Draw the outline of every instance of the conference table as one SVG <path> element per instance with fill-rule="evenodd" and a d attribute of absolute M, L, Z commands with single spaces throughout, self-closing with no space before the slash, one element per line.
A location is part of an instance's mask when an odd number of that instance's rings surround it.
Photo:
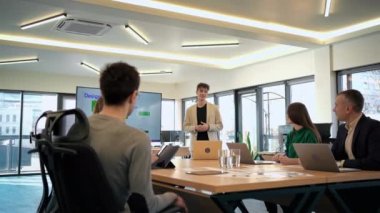
<path fill-rule="evenodd" d="M 300 165 L 285 166 L 280 164 L 262 165 L 248 165 L 242 164 L 239 168 L 227 169 L 226 173 L 214 175 L 199 175 L 189 174 L 186 172 L 220 170 L 217 160 L 201 160 L 181 159 L 177 158 L 172 161 L 176 165 L 176 169 L 158 169 L 152 170 L 152 178 L 154 187 L 159 188 L 163 191 L 168 190 L 182 193 L 188 193 L 192 195 L 210 199 L 222 212 L 234 212 L 237 207 L 243 212 L 249 212 L 242 201 L 249 198 L 267 201 L 276 197 L 285 196 L 289 199 L 286 205 L 287 212 L 311 212 L 315 207 L 323 195 L 327 196 L 339 211 L 349 212 L 353 212 L 342 197 L 339 191 L 354 188 L 380 188 L 380 171 L 364 171 L 344 173 L 339 173 L 304 170 Z"/>

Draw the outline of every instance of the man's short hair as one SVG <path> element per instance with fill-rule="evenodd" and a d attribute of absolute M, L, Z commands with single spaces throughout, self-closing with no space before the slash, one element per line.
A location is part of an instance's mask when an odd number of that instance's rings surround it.
<path fill-rule="evenodd" d="M 196 90 L 197 92 L 200 88 L 204 88 L 208 90 L 209 90 L 209 85 L 205 83 L 199 83 L 197 86 Z"/>
<path fill-rule="evenodd" d="M 364 104 L 364 98 L 362 94 L 357 90 L 351 89 L 337 93 L 339 94 L 337 95 L 344 95 L 344 96 L 353 106 L 354 111 L 357 112 L 362 112 Z"/>
<path fill-rule="evenodd" d="M 110 105 L 120 105 L 124 103 L 127 99 L 134 91 L 138 90 L 140 82 L 140 77 L 135 67 L 131 66 L 126 63 L 122 62 L 115 62 L 117 63 L 108 64 L 105 69 L 101 72 L 100 81 L 100 87 L 102 95 L 104 99 L 105 104 Z"/>

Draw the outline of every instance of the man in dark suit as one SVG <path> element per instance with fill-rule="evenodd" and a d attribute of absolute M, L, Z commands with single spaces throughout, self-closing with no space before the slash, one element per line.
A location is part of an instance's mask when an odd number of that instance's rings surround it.
<path fill-rule="evenodd" d="M 364 103 L 364 99 L 362 95 L 359 91 L 350 89 L 339 93 L 336 98 L 334 111 L 339 121 L 343 121 L 346 123 L 339 126 L 336 141 L 333 145 L 332 150 L 334 156 L 337 161 L 338 165 L 342 167 L 357 168 L 365 170 L 380 170 L 380 122 L 365 116 L 362 112 Z M 378 212 L 379 208 L 378 199 L 379 186 L 353 187 L 340 189 L 336 191 L 342 200 L 352 212 Z"/>
<path fill-rule="evenodd" d="M 357 168 L 367 170 L 380 170 L 380 122 L 365 116 L 362 111 L 364 103 L 364 99 L 362 95 L 359 91 L 351 89 L 351 90 L 342 91 L 337 95 L 335 104 L 334 111 L 339 121 L 343 121 L 346 123 L 339 126 L 336 141 L 333 145 L 332 150 L 335 158 L 338 162 L 338 165 L 342 167 Z"/>

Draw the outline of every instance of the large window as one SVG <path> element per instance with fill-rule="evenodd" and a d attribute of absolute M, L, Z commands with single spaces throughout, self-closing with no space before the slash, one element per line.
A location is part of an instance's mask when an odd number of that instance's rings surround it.
<path fill-rule="evenodd" d="M 263 145 L 263 150 L 268 151 L 280 151 L 280 136 L 278 132 L 278 126 L 286 124 L 285 99 L 285 87 L 283 84 L 281 85 L 272 86 L 268 87 L 264 87 L 262 90 L 262 107 L 263 129 L 262 133 Z"/>
<path fill-rule="evenodd" d="M 15 124 L 9 118 L 9 113 L 20 117 L 21 107 L 21 92 L 0 92 L 0 113 L 1 117 L 7 117 L 0 124 L 1 128 L 0 129 L 0 174 L 18 174 L 19 145 L 19 134 L 15 134 L 10 131 L 10 126 Z"/>
<path fill-rule="evenodd" d="M 196 103 L 196 98 L 190 98 L 192 99 L 187 99 L 183 101 L 182 113 L 183 117 L 182 122 L 183 123 L 185 118 L 187 109 Z M 185 133 L 185 146 L 190 146 L 191 139 L 190 137 L 190 133 L 186 132 Z"/>
<path fill-rule="evenodd" d="M 168 99 L 164 99 L 163 98 L 162 103 L 161 112 L 162 110 L 161 119 L 161 130 L 175 130 L 175 100 Z"/>
<path fill-rule="evenodd" d="M 290 101 L 291 103 L 296 102 L 300 102 L 304 104 L 305 104 L 312 120 L 313 122 L 316 118 L 316 114 L 315 93 L 315 83 L 314 81 L 310 81 L 308 82 L 304 82 L 293 84 L 290 85 Z"/>
<path fill-rule="evenodd" d="M 228 94 L 222 94 L 217 96 L 218 104 L 223 124 L 223 129 L 220 133 L 220 139 L 224 142 L 235 142 L 235 108 L 234 95 L 235 94 L 232 93 Z"/>
<path fill-rule="evenodd" d="M 339 80 L 339 91 L 350 89 L 354 89 L 359 90 L 363 94 L 365 101 L 363 112 L 368 116 L 374 119 L 380 120 L 380 100 L 379 96 L 380 92 L 380 65 L 371 66 L 355 69 L 340 72 L 338 80 Z"/>
<path fill-rule="evenodd" d="M 251 145 L 253 153 L 254 151 L 255 153 L 258 149 L 258 139 L 257 135 L 258 131 L 258 127 L 257 106 L 257 101 L 256 92 L 254 91 L 247 91 L 240 94 L 239 95 L 239 101 L 241 104 L 241 132 L 238 133 L 240 142 L 246 143 Z"/>
<path fill-rule="evenodd" d="M 26 153 L 35 146 L 34 142 L 31 144 L 29 140 L 29 136 L 30 132 L 34 130 L 35 125 L 38 118 L 42 113 L 48 110 L 57 111 L 57 94 L 51 94 L 29 93 L 24 93 L 23 111 L 22 134 L 21 159 L 21 163 L 22 167 L 20 168 L 21 172 L 38 172 L 40 169 L 39 162 L 39 158 L 37 153 L 30 155 Z M 44 127 L 45 120 L 41 119 L 37 127 L 37 131 L 42 130 Z"/>

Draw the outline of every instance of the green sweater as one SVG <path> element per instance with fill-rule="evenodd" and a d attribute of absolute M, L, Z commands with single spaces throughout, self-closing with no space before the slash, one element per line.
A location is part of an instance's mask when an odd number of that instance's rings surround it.
<path fill-rule="evenodd" d="M 303 128 L 297 131 L 294 129 L 287 135 L 286 146 L 286 150 L 285 152 L 287 157 L 292 158 L 298 158 L 298 157 L 295 150 L 293 146 L 294 143 L 317 143 L 317 138 L 311 129 L 305 128 Z"/>

